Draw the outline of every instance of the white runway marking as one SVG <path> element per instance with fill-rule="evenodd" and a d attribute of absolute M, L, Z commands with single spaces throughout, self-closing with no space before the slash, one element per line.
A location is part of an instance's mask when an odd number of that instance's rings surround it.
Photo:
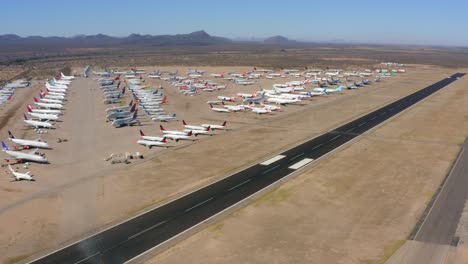
<path fill-rule="evenodd" d="M 313 159 L 307 158 L 304 159 L 296 163 L 289 167 L 291 169 L 297 170 L 298 169 L 304 166 L 313 161 Z"/>
<path fill-rule="evenodd" d="M 258 164 L 263 165 L 265 165 L 266 166 L 271 164 L 277 161 L 286 157 L 285 155 L 280 155 L 276 156 L 272 158 L 261 163 Z"/>

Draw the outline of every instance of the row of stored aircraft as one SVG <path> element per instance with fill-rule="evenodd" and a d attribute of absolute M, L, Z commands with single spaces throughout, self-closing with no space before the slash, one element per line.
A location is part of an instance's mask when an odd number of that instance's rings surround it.
<path fill-rule="evenodd" d="M 64 105 L 66 93 L 70 84 L 75 77 L 60 73 L 60 75 L 50 80 L 46 81 L 45 86 L 46 93 L 40 89 L 39 99 L 34 96 L 34 105 L 38 108 L 34 108 L 30 105 L 27 106 L 28 114 L 24 114 L 24 121 L 26 125 L 33 128 L 40 133 L 45 129 L 53 128 L 54 122 L 58 120 Z M 14 145 L 11 150 L 6 143 L 2 140 L 2 149 L 10 158 L 3 158 L 8 161 L 15 160 L 18 162 L 26 162 L 49 163 L 48 159 L 42 154 L 38 153 L 39 148 L 44 149 L 50 149 L 49 144 L 40 139 L 26 139 L 16 138 L 11 131 L 8 131 L 8 138 Z M 34 179 L 30 172 L 24 173 L 16 172 L 9 164 L 9 168 L 15 180 L 25 180 L 32 181 Z"/>

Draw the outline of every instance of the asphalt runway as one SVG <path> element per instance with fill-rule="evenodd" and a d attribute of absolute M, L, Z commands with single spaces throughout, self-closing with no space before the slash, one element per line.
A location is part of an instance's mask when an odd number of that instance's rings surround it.
<path fill-rule="evenodd" d="M 443 88 L 466 74 L 457 73 L 427 87 L 357 119 L 260 163 L 255 165 L 153 210 L 64 248 L 31 262 L 36 264 L 53 263 L 123 263 L 145 252 L 220 212 L 279 180 L 355 138 L 372 128 Z"/>
<path fill-rule="evenodd" d="M 457 238 L 455 238 L 455 234 L 468 194 L 468 154 L 467 149 L 468 143 L 466 140 L 460 155 L 449 175 L 433 206 L 415 236 L 413 240 L 424 242 L 447 245 L 457 246 Z"/>

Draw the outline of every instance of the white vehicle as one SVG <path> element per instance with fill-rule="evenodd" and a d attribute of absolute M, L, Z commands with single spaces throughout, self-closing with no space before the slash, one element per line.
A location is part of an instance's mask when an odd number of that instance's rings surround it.
<path fill-rule="evenodd" d="M 165 137 L 148 136 L 145 135 L 141 129 L 140 131 L 140 135 L 143 140 L 152 141 L 159 141 L 161 142 L 165 140 Z"/>
<path fill-rule="evenodd" d="M 47 159 L 40 155 L 36 154 L 34 153 L 36 153 L 38 149 L 36 149 L 28 153 L 26 153 L 19 151 L 13 151 L 8 148 L 6 144 L 2 140 L 2 143 L 3 151 L 14 159 L 20 161 L 30 161 L 42 163 L 49 163 Z"/>
<path fill-rule="evenodd" d="M 192 138 L 192 131 L 189 131 L 186 135 L 174 134 L 165 134 L 165 137 L 171 139 L 171 140 L 175 140 L 177 143 L 180 140 L 190 140 L 194 141 L 196 139 Z"/>
<path fill-rule="evenodd" d="M 267 102 L 273 103 L 280 104 L 284 105 L 289 104 L 300 102 L 302 101 L 298 99 L 276 98 L 272 97 L 267 99 Z"/>
<path fill-rule="evenodd" d="M 338 87 L 334 89 L 324 88 L 313 88 L 314 93 L 315 92 L 330 93 L 336 93 L 341 92 L 343 87 L 342 86 L 338 86 Z"/>
<path fill-rule="evenodd" d="M 183 131 L 174 130 L 170 131 L 172 130 L 166 130 L 161 124 L 160 126 L 160 130 L 163 134 L 167 135 L 171 134 L 172 135 L 188 135 L 188 133 Z"/>
<path fill-rule="evenodd" d="M 13 179 L 16 181 L 26 180 L 27 181 L 36 181 L 33 179 L 33 175 L 31 175 L 29 171 L 25 173 L 20 173 L 15 171 L 11 166 L 12 165 L 8 165 L 9 169 L 13 175 Z"/>
<path fill-rule="evenodd" d="M 31 140 L 19 139 L 15 138 L 11 132 L 12 131 L 8 131 L 9 136 L 9 140 L 10 140 L 16 144 L 24 148 L 28 148 L 32 147 L 39 148 L 49 148 L 49 147 L 48 143 L 38 140 Z"/>
<path fill-rule="evenodd" d="M 211 127 L 209 128 L 212 130 L 228 130 L 227 125 L 227 121 L 225 121 L 221 124 L 223 125 L 206 124 L 202 124 L 201 126 L 205 128 Z"/>
<path fill-rule="evenodd" d="M 140 124 L 140 122 L 136 119 L 137 117 L 138 109 L 134 112 L 133 116 L 127 117 L 128 118 L 117 119 L 112 122 L 112 125 L 117 128 L 123 126 L 132 126 L 135 124 L 141 125 Z"/>
<path fill-rule="evenodd" d="M 146 140 L 138 140 L 137 143 L 138 144 L 148 147 L 150 149 L 155 146 L 163 146 L 168 147 L 166 146 L 167 142 L 165 136 L 162 141 L 158 141 Z"/>
<path fill-rule="evenodd" d="M 49 128 L 49 129 L 53 127 L 53 124 L 48 122 L 43 121 L 29 120 L 26 115 L 25 113 L 24 116 L 24 122 L 30 126 L 36 128 L 36 129 L 41 128 Z"/>
<path fill-rule="evenodd" d="M 210 103 L 210 107 L 212 111 L 218 112 L 222 112 L 227 113 L 232 112 L 228 109 L 224 108 L 217 108 L 213 107 Z"/>
<path fill-rule="evenodd" d="M 61 114 L 61 110 L 45 109 L 34 109 L 30 106 L 32 105 L 28 105 L 27 110 L 28 108 L 28 112 L 33 113 L 51 114 L 55 114 L 56 115 Z"/>
<path fill-rule="evenodd" d="M 72 80 L 76 78 L 73 76 L 67 76 L 62 73 L 64 72 L 61 72 L 61 79 L 66 80 Z"/>
<path fill-rule="evenodd" d="M 189 125 L 184 121 L 186 120 L 182 120 L 182 122 L 183 124 L 186 129 L 195 130 L 202 130 L 206 131 L 208 130 L 207 127 L 199 126 Z"/>

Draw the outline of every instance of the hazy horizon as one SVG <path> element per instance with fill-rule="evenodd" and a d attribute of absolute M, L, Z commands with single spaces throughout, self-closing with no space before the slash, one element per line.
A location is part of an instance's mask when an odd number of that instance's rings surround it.
<path fill-rule="evenodd" d="M 468 2 L 450 0 L 443 3 L 434 3 L 418 1 L 413 2 L 398 0 L 390 2 L 363 1 L 351 2 L 339 0 L 333 1 L 333 6 L 328 3 L 313 3 L 303 0 L 289 1 L 285 3 L 274 3 L 263 1 L 251 1 L 239 0 L 234 3 L 230 3 L 209 0 L 204 2 L 180 1 L 163 2 L 155 1 L 95 1 L 83 0 L 76 4 L 52 0 L 38 1 L 27 0 L 2 3 L 4 21 L 8 21 L 8 26 L 0 28 L 0 34 L 15 34 L 21 36 L 70 36 L 104 34 L 109 36 L 124 37 L 134 33 L 138 34 L 163 35 L 185 34 L 196 31 L 203 30 L 213 36 L 225 37 L 231 39 L 260 39 L 278 35 L 302 42 L 330 42 L 440 46 L 468 46 L 468 36 L 460 31 L 468 24 L 468 18 L 463 14 L 468 8 Z"/>

